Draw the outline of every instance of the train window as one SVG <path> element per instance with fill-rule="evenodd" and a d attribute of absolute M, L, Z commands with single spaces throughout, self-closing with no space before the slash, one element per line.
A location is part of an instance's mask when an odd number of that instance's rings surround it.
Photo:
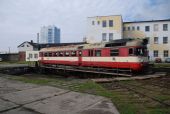
<path fill-rule="evenodd" d="M 79 56 L 82 56 L 82 52 L 80 50 L 79 52 Z"/>
<path fill-rule="evenodd" d="M 51 57 L 52 57 L 52 53 L 48 53 L 48 56 Z"/>
<path fill-rule="evenodd" d="M 63 56 L 63 52 L 59 52 L 59 56 Z"/>
<path fill-rule="evenodd" d="M 117 49 L 113 49 L 111 50 L 110 51 L 110 56 L 118 56 L 119 54 L 119 50 Z"/>
<path fill-rule="evenodd" d="M 69 52 L 65 52 L 65 56 L 69 56 Z"/>
<path fill-rule="evenodd" d="M 101 50 L 95 50 L 95 56 L 101 56 Z"/>
<path fill-rule="evenodd" d="M 76 51 L 72 51 L 71 54 L 71 56 L 76 56 Z"/>
<path fill-rule="evenodd" d="M 145 56 L 147 51 L 146 48 L 136 48 L 135 53 L 135 55 L 140 56 Z"/>
<path fill-rule="evenodd" d="M 88 53 L 89 56 L 93 56 L 93 50 L 89 50 Z"/>
<path fill-rule="evenodd" d="M 46 53 L 44 53 L 44 55 L 46 58 L 48 54 Z"/>
<path fill-rule="evenodd" d="M 58 52 L 54 52 L 53 55 L 53 56 L 57 57 L 55 56 L 58 56 Z"/>
<path fill-rule="evenodd" d="M 134 53 L 133 48 L 129 48 L 129 55 L 133 55 Z"/>
<path fill-rule="evenodd" d="M 43 57 L 43 52 L 40 52 L 39 55 L 39 57 Z"/>

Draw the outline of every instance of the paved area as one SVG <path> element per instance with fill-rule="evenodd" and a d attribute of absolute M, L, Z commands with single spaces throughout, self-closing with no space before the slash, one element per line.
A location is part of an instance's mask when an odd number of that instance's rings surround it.
<path fill-rule="evenodd" d="M 75 92 L 54 87 L 46 86 L 41 86 L 33 84 L 24 83 L 17 81 L 7 79 L 6 77 L 10 76 L 8 75 L 0 74 L 0 113 L 5 114 L 120 114 L 110 100 L 100 96 L 98 96 L 82 93 Z"/>

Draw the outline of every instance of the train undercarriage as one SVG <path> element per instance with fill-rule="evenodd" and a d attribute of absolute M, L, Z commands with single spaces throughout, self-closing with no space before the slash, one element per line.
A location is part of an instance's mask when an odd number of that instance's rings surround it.
<path fill-rule="evenodd" d="M 81 76 L 82 73 L 84 78 L 84 76 L 88 78 L 89 74 L 93 75 L 95 77 L 105 76 L 108 77 L 117 76 L 128 77 L 132 76 L 141 75 L 152 74 L 153 72 L 152 68 L 153 64 L 150 64 L 147 66 L 141 71 L 137 71 L 139 72 L 134 71 L 130 68 L 126 69 L 114 68 L 115 69 L 111 68 L 107 68 L 95 67 L 91 67 L 75 66 L 58 65 L 50 64 L 40 64 L 39 66 L 40 72 L 44 73 L 49 72 L 54 72 L 58 73 L 56 72 L 64 73 L 68 73 L 72 74 L 71 73 L 75 74 L 75 73 Z"/>

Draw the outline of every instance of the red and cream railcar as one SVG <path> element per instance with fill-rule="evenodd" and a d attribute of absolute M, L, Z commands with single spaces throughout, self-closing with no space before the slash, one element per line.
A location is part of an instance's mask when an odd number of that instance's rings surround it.
<path fill-rule="evenodd" d="M 123 69 L 129 69 L 129 68 L 134 71 L 141 71 L 147 64 L 148 66 L 148 58 L 146 45 L 144 44 L 142 40 L 129 40 L 127 41 L 118 41 L 107 43 L 83 44 L 85 45 L 72 45 L 68 46 L 54 47 L 44 48 L 40 50 L 40 53 L 39 62 L 44 65 L 62 65 L 73 66 L 92 67 L 96 67 L 107 68 L 118 69 L 116 68 Z"/>

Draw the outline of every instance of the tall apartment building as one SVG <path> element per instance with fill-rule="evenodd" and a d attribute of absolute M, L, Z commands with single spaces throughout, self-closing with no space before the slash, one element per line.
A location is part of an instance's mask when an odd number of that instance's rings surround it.
<path fill-rule="evenodd" d="M 86 34 L 87 39 L 96 39 L 99 41 L 108 41 L 117 39 L 128 38 L 147 38 L 149 41 L 148 47 L 149 55 L 150 60 L 155 60 L 156 58 L 160 58 L 163 60 L 166 58 L 170 57 L 170 19 L 162 20 L 141 21 L 127 22 L 123 22 L 122 19 L 121 15 L 117 15 L 113 16 L 103 16 L 89 17 L 87 20 L 87 36 Z"/>
<path fill-rule="evenodd" d="M 100 16 L 92 17 L 88 17 L 87 22 L 87 39 L 93 39 L 91 40 L 95 39 L 93 40 L 98 41 L 100 42 L 102 38 L 102 41 L 109 41 L 117 39 L 121 39 L 122 37 L 122 17 L 119 15 L 115 15 L 113 16 Z"/>
<path fill-rule="evenodd" d="M 41 28 L 40 35 L 40 41 L 41 45 L 43 43 L 60 43 L 60 29 L 54 26 L 44 26 Z"/>
<path fill-rule="evenodd" d="M 146 21 L 128 22 L 124 22 L 123 25 L 123 34 L 124 38 L 147 38 L 149 42 L 148 43 L 149 54 L 150 60 L 155 60 L 157 58 L 161 58 L 163 60 L 168 57 L 170 57 L 170 23 L 170 19 L 166 19 L 168 20 L 156 20 Z"/>

